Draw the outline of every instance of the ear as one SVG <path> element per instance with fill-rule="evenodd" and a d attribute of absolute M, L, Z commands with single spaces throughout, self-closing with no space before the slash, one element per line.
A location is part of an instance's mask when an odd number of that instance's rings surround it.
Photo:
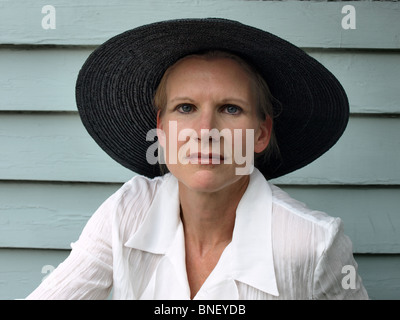
<path fill-rule="evenodd" d="M 271 137 L 272 127 L 272 120 L 268 115 L 265 120 L 261 122 L 255 138 L 254 152 L 259 153 L 260 153 L 265 150 L 269 143 Z"/>
<path fill-rule="evenodd" d="M 163 123 L 161 118 L 160 117 L 161 110 L 158 110 L 157 115 L 157 133 L 158 141 L 161 146 L 161 147 L 165 148 L 165 134 L 163 128 Z"/>

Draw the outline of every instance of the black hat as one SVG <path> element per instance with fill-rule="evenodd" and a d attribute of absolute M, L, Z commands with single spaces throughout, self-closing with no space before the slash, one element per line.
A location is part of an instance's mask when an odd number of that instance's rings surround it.
<path fill-rule="evenodd" d="M 272 94 L 280 103 L 279 115 L 274 119 L 274 130 L 281 157 L 265 162 L 261 159 L 256 159 L 255 165 L 267 179 L 275 178 L 291 172 L 307 165 L 331 148 L 341 136 L 348 122 L 349 112 L 348 100 L 345 91 L 336 78 L 322 65 L 299 48 L 284 40 L 265 31 L 233 21 L 224 19 L 209 18 L 207 19 L 184 19 L 159 22 L 146 25 L 125 32 L 110 39 L 96 49 L 89 57 L 80 71 L 76 86 L 76 97 L 78 109 L 83 123 L 90 134 L 103 150 L 119 163 L 137 173 L 150 177 L 161 175 L 159 165 L 149 164 L 146 158 L 146 151 L 155 141 L 145 141 L 148 130 L 156 128 L 156 110 L 153 104 L 154 94 L 160 80 L 167 68 L 186 55 L 211 50 L 221 50 L 235 54 L 252 64 L 264 78 Z"/>

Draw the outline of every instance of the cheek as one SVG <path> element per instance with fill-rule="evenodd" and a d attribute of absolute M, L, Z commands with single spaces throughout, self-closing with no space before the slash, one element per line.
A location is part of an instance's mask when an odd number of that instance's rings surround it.
<path fill-rule="evenodd" d="M 164 144 L 160 143 L 163 148 L 166 159 L 167 164 L 175 164 L 181 160 L 180 158 L 186 154 L 179 154 L 180 150 L 184 151 L 188 148 L 182 147 L 189 142 L 195 133 L 193 129 L 187 127 L 187 125 L 184 125 L 175 120 L 169 120 L 162 123 L 164 124 L 163 129 L 164 135 L 163 140 Z"/>
<path fill-rule="evenodd" d="M 245 151 L 248 146 L 248 145 L 252 145 L 249 147 L 253 148 L 256 140 L 257 135 L 259 130 L 256 129 L 258 124 L 253 121 L 249 121 L 244 123 L 236 128 L 232 130 L 233 143 L 233 147 L 236 148 L 240 148 L 240 147 Z"/>
<path fill-rule="evenodd" d="M 254 142 L 255 144 L 254 135 L 254 129 L 243 128 L 243 129 L 236 130 L 233 134 L 233 146 L 234 156 L 243 158 L 244 157 L 248 158 L 247 157 L 251 156 L 254 152 Z"/>
<path fill-rule="evenodd" d="M 166 135 L 164 131 L 158 128 L 157 129 L 157 135 L 158 141 L 161 147 L 164 148 L 166 147 Z"/>

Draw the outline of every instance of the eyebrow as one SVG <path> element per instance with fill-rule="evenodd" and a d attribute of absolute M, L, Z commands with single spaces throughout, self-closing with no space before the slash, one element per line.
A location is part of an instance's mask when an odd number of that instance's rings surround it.
<path fill-rule="evenodd" d="M 228 103 L 232 102 L 241 104 L 242 105 L 249 105 L 250 103 L 250 102 L 243 100 L 239 98 L 230 97 L 225 99 L 224 99 L 220 102 L 224 103 Z"/>
<path fill-rule="evenodd" d="M 246 101 L 239 98 L 230 97 L 228 98 L 222 99 L 221 104 L 230 103 L 238 103 L 242 105 L 249 105 L 250 103 Z M 185 101 L 194 102 L 196 101 L 189 97 L 176 97 L 169 101 L 171 103 L 178 101 Z"/>
<path fill-rule="evenodd" d="M 176 97 L 174 98 L 168 102 L 172 103 L 176 101 L 187 101 L 194 102 L 194 100 L 189 97 Z"/>

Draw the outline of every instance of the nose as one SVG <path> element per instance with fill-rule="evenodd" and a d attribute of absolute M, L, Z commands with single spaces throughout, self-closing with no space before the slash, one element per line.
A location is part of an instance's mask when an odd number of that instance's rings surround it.
<path fill-rule="evenodd" d="M 204 143 L 204 142 L 214 140 L 218 141 L 219 139 L 216 117 L 215 113 L 210 110 L 204 110 L 200 115 L 198 121 L 196 125 L 196 131 L 198 139 Z"/>

